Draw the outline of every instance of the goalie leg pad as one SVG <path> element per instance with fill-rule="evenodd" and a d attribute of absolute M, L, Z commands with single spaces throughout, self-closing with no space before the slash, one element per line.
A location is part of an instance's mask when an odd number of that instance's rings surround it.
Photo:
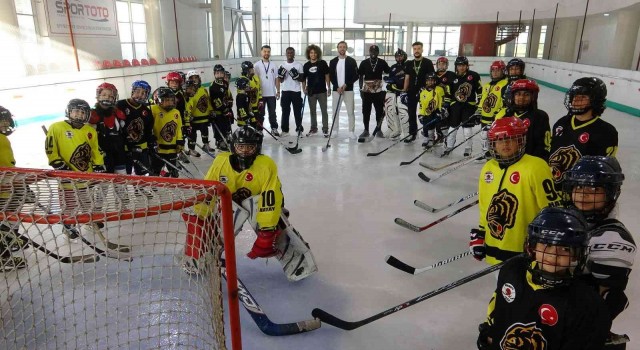
<path fill-rule="evenodd" d="M 288 280 L 293 282 L 301 280 L 313 274 L 318 270 L 312 253 L 308 244 L 296 230 L 289 223 L 286 217 L 282 214 L 280 224 L 283 229 L 284 234 L 280 235 L 277 245 L 279 251 L 283 253 L 278 258 L 278 259 Z"/>
<path fill-rule="evenodd" d="M 215 234 L 214 226 L 211 220 L 205 220 L 195 215 L 190 215 L 186 213 L 182 213 L 182 218 L 185 222 L 187 226 L 187 233 L 184 253 L 187 256 L 196 259 L 198 259 L 211 249 L 211 240 Z"/>

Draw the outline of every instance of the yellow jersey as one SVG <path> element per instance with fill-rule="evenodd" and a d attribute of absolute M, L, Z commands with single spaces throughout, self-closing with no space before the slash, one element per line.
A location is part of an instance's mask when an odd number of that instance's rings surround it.
<path fill-rule="evenodd" d="M 83 125 L 80 129 L 73 128 L 67 121 L 61 121 L 53 124 L 49 127 L 46 139 L 45 149 L 49 163 L 51 164 L 56 161 L 62 161 L 72 170 L 84 172 L 93 172 L 93 166 L 98 165 L 104 166 L 103 155 L 98 145 L 98 140 L 96 130 L 88 124 Z"/>
<path fill-rule="evenodd" d="M 163 154 L 174 154 L 178 152 L 177 148 L 184 145 L 184 141 L 182 133 L 182 119 L 179 111 L 175 108 L 167 112 L 158 105 L 152 105 L 151 109 L 154 120 L 153 131 L 155 137 L 158 145 L 158 153 Z"/>
<path fill-rule="evenodd" d="M 208 123 L 210 114 L 213 111 L 207 90 L 203 87 L 200 87 L 196 92 L 194 96 L 190 98 L 186 104 L 185 111 L 185 121 L 191 124 L 195 124 Z"/>
<path fill-rule="evenodd" d="M 479 105 L 479 111 L 481 115 L 481 123 L 484 125 L 490 125 L 495 120 L 498 113 L 506 109 L 503 98 L 508 85 L 508 79 L 504 78 L 496 82 L 490 82 L 484 85 L 482 91 L 482 96 Z"/>
<path fill-rule="evenodd" d="M 7 136 L 3 134 L 0 134 L 0 167 L 14 167 L 16 163 L 12 149 L 11 144 Z"/>
<path fill-rule="evenodd" d="M 445 95 L 445 90 L 441 86 L 437 86 L 430 90 L 425 88 L 420 91 L 419 102 L 420 100 L 419 115 L 429 116 L 436 111 L 441 109 L 442 107 Z"/>

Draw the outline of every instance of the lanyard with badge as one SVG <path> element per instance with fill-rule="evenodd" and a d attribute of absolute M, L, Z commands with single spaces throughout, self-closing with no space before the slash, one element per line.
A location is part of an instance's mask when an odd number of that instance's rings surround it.
<path fill-rule="evenodd" d="M 266 67 L 264 64 L 264 61 L 261 61 L 262 64 L 264 69 L 265 69 L 265 79 L 269 79 L 268 76 L 268 72 L 270 65 L 270 60 L 269 63 Z"/>

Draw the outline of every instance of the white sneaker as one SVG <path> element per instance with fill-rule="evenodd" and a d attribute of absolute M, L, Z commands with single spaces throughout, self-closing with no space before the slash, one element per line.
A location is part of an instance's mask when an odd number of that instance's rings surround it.
<path fill-rule="evenodd" d="M 282 137 L 286 137 L 290 135 L 288 134 L 290 133 L 286 132 L 283 131 L 280 135 Z"/>
<path fill-rule="evenodd" d="M 357 137 L 354 132 L 350 132 L 349 135 L 349 139 L 357 139 Z"/>

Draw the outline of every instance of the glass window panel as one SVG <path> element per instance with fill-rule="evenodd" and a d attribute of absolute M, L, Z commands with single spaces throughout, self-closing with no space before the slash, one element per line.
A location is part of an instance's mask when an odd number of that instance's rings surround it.
<path fill-rule="evenodd" d="M 345 36 L 344 37 L 344 32 L 340 30 L 335 30 L 331 32 L 331 36 L 329 37 L 334 45 L 337 45 L 338 42 L 344 40 Z M 328 37 L 325 37 L 325 41 L 327 38 Z"/>
<path fill-rule="evenodd" d="M 252 16 L 248 15 L 250 16 L 243 16 L 243 22 L 245 27 L 247 31 L 253 31 L 253 25 Z"/>
<path fill-rule="evenodd" d="M 252 0 L 240 0 L 240 7 L 242 10 L 251 11 L 252 11 L 253 3 L 252 5 Z"/>
<path fill-rule="evenodd" d="M 439 43 L 443 44 L 445 41 L 445 33 L 443 32 L 435 32 L 435 30 L 432 34 L 431 39 L 433 43 Z"/>
<path fill-rule="evenodd" d="M 289 36 L 289 32 L 284 32 L 282 33 L 281 34 L 281 43 L 288 46 L 290 41 Z"/>
<path fill-rule="evenodd" d="M 122 56 L 123 59 L 128 59 L 130 60 L 134 58 L 133 53 L 133 48 L 131 44 L 121 44 Z"/>
<path fill-rule="evenodd" d="M 344 26 L 344 20 L 340 19 L 325 19 L 324 23 L 324 27 L 327 28 L 343 28 Z"/>
<path fill-rule="evenodd" d="M 421 42 L 424 44 L 424 48 L 427 50 L 430 42 L 430 33 L 426 32 L 418 32 L 416 38 L 416 40 Z"/>
<path fill-rule="evenodd" d="M 323 28 L 323 21 L 320 19 L 309 20 L 305 19 L 304 22 L 304 28 Z"/>
<path fill-rule="evenodd" d="M 146 43 L 137 43 L 134 45 L 135 49 L 135 57 L 139 59 L 148 57 L 147 56 L 147 47 Z"/>
<path fill-rule="evenodd" d="M 139 3 L 131 3 L 131 18 L 132 22 L 139 23 L 145 23 L 144 5 Z"/>
<path fill-rule="evenodd" d="M 291 32 L 289 33 L 290 41 L 293 43 L 299 43 L 300 41 L 300 36 L 298 32 Z"/>
<path fill-rule="evenodd" d="M 22 39 L 21 41 L 34 43 L 37 42 L 37 38 L 36 34 L 35 29 L 34 17 L 30 15 L 17 15 L 17 19 L 20 32 Z"/>
<path fill-rule="evenodd" d="M 121 43 L 122 42 L 132 42 L 132 35 L 130 25 L 131 24 L 127 22 L 125 23 L 119 23 L 118 26 L 119 34 Z"/>
<path fill-rule="evenodd" d="M 129 13 L 129 6 L 128 2 L 121 1 L 117 1 L 116 4 L 117 15 L 118 21 L 123 22 L 127 22 L 130 20 Z"/>
<path fill-rule="evenodd" d="M 446 27 L 433 27 L 433 32 L 442 32 L 442 33 L 446 32 Z"/>
<path fill-rule="evenodd" d="M 361 39 L 357 39 L 356 41 L 355 39 L 354 50 L 355 51 L 353 51 L 356 56 L 364 56 L 365 54 L 365 40 Z M 368 46 L 366 51 L 367 53 L 368 55 Z M 350 50 L 349 50 L 350 52 L 352 51 Z"/>
<path fill-rule="evenodd" d="M 323 6 L 323 2 L 318 0 L 305 0 L 303 7 L 303 17 L 305 20 L 310 19 L 322 19 L 323 15 L 324 8 Z"/>
<path fill-rule="evenodd" d="M 209 43 L 209 57 L 212 58 L 214 57 L 214 48 L 213 43 Z"/>
<path fill-rule="evenodd" d="M 31 0 L 15 0 L 15 4 L 16 12 L 17 14 L 32 15 L 33 15 L 32 7 L 31 4 Z"/>
<path fill-rule="evenodd" d="M 271 54 L 274 55 L 279 56 L 277 55 L 281 55 L 285 54 L 283 52 L 282 45 L 279 43 L 271 43 Z"/>
<path fill-rule="evenodd" d="M 301 20 L 297 19 L 295 20 L 291 18 L 289 22 L 289 26 L 290 30 L 293 30 L 298 31 L 302 29 L 301 22 Z"/>
<path fill-rule="evenodd" d="M 448 26 L 446 30 L 448 34 L 449 33 L 459 33 L 460 31 L 460 26 Z"/>
<path fill-rule="evenodd" d="M 146 42 L 146 24 L 134 23 L 133 26 L 133 37 L 135 42 Z"/>
<path fill-rule="evenodd" d="M 319 31 L 309 31 L 308 34 L 308 38 L 309 44 L 313 44 L 312 43 L 316 44 L 316 45 L 320 43 L 321 39 L 321 36 Z"/>

